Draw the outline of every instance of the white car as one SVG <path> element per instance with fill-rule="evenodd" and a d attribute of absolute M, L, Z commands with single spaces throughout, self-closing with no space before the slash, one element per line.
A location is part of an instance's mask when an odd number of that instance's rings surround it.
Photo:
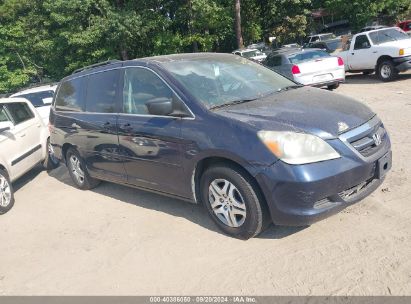
<path fill-rule="evenodd" d="M 238 55 L 245 58 L 260 62 L 264 60 L 267 57 L 265 53 L 262 52 L 257 49 L 246 49 L 242 50 L 237 50 L 232 52 L 233 54 Z"/>
<path fill-rule="evenodd" d="M 341 82 L 345 81 L 344 61 L 339 57 L 335 57 L 330 55 L 326 52 L 319 49 L 296 49 L 284 48 L 271 53 L 263 63 L 264 65 L 290 79 L 291 79 L 300 84 L 318 87 L 326 87 L 331 90 L 337 88 Z"/>
<path fill-rule="evenodd" d="M 31 102 L 38 112 L 46 125 L 48 124 L 51 105 L 54 93 L 55 93 L 57 86 L 56 84 L 51 84 L 49 85 L 44 85 L 31 88 L 23 90 L 11 95 L 10 97 L 20 97 L 25 98 Z"/>
<path fill-rule="evenodd" d="M 308 44 L 320 41 L 325 41 L 333 39 L 337 38 L 336 37 L 333 33 L 323 33 L 321 34 L 317 34 L 309 36 L 304 40 L 304 45 L 308 45 Z"/>
<path fill-rule="evenodd" d="M 354 35 L 349 45 L 344 50 L 337 55 L 343 58 L 347 72 L 362 72 L 365 74 L 369 74 L 375 71 L 379 78 L 383 81 L 390 81 L 394 79 L 398 73 L 411 69 L 411 38 L 407 34 L 397 27 L 390 27 L 361 33 Z"/>
<path fill-rule="evenodd" d="M 0 215 L 11 209 L 14 203 L 14 195 L 11 183 L 41 162 L 47 169 L 54 168 L 58 163 L 49 147 L 49 131 L 47 127 L 32 104 L 24 98 L 5 98 L 0 100 Z"/>

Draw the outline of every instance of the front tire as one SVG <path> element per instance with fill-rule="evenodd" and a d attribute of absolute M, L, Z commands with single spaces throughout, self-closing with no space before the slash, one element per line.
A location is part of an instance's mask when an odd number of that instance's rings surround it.
<path fill-rule="evenodd" d="M 5 171 L 0 169 L 0 214 L 3 214 L 7 212 L 13 207 L 14 203 L 14 191 L 8 175 Z"/>
<path fill-rule="evenodd" d="M 234 166 L 221 164 L 210 167 L 203 174 L 200 182 L 201 198 L 211 218 L 222 231 L 231 236 L 242 239 L 249 239 L 261 233 L 270 223 L 264 201 L 259 191 L 253 182 L 249 177 Z"/>
<path fill-rule="evenodd" d="M 73 148 L 69 148 L 66 154 L 66 158 L 67 166 L 69 170 L 69 173 L 73 181 L 77 188 L 84 190 L 88 190 L 96 187 L 100 182 L 100 181 L 91 177 L 88 172 L 85 163 L 77 151 Z"/>
<path fill-rule="evenodd" d="M 395 67 L 392 61 L 393 60 L 385 60 L 380 63 L 379 63 L 377 71 L 379 79 L 385 82 L 391 81 L 395 79 L 398 73 L 398 71 L 396 71 Z"/>

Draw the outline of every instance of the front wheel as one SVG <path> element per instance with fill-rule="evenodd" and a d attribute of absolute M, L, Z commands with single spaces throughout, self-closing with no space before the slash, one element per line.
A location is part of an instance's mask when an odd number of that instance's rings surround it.
<path fill-rule="evenodd" d="M 84 162 L 78 152 L 74 148 L 69 148 L 66 154 L 66 158 L 67 166 L 69 170 L 69 173 L 73 181 L 78 188 L 84 190 L 88 190 L 96 187 L 100 182 L 100 181 L 91 177 L 88 172 Z"/>
<path fill-rule="evenodd" d="M 9 178 L 7 173 L 3 170 L 0 169 L 0 214 L 3 214 L 7 212 L 13 207 L 14 203 L 14 192 Z"/>
<path fill-rule="evenodd" d="M 397 72 L 393 63 L 392 60 L 384 60 L 378 65 L 378 69 L 377 71 L 379 79 L 385 82 L 392 81 L 397 76 L 398 72 Z"/>
<path fill-rule="evenodd" d="M 222 231 L 231 236 L 242 239 L 248 239 L 257 235 L 263 231 L 270 223 L 264 201 L 257 188 L 249 177 L 233 166 L 221 164 L 208 168 L 202 176 L 200 184 L 202 201 L 206 208 L 211 218 Z"/>

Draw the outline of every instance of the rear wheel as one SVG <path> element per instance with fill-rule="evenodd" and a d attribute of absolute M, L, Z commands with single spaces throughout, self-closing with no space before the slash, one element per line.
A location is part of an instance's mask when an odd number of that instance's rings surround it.
<path fill-rule="evenodd" d="M 397 76 L 398 72 L 397 72 L 393 63 L 392 60 L 385 60 L 381 62 L 380 62 L 378 66 L 378 71 L 377 71 L 379 79 L 385 82 L 392 81 Z"/>
<path fill-rule="evenodd" d="M 7 173 L 3 170 L 0 169 L 0 214 L 3 214 L 7 212 L 13 207 L 14 203 L 14 192 L 9 178 Z"/>
<path fill-rule="evenodd" d="M 200 184 L 201 190 L 201 198 L 211 218 L 222 231 L 231 236 L 242 239 L 248 239 L 257 235 L 263 231 L 270 223 L 267 211 L 262 197 L 254 184 L 248 176 L 233 166 L 221 164 L 209 168 L 203 173 Z"/>
<path fill-rule="evenodd" d="M 338 88 L 339 87 L 339 83 L 334 83 L 336 84 L 329 85 L 327 86 L 328 90 L 333 90 Z"/>
<path fill-rule="evenodd" d="M 97 186 L 100 182 L 100 181 L 91 177 L 88 172 L 84 162 L 77 151 L 73 148 L 69 148 L 66 154 L 66 158 L 67 166 L 69 170 L 69 173 L 73 181 L 78 188 L 84 190 L 88 190 L 93 188 Z"/>

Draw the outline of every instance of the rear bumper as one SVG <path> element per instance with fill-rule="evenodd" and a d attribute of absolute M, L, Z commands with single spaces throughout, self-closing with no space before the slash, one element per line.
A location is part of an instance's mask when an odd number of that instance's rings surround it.
<path fill-rule="evenodd" d="M 329 71 L 312 74 L 297 76 L 299 75 L 294 75 L 294 80 L 297 82 L 307 86 L 322 87 L 335 84 L 341 83 L 345 81 L 345 72 L 344 68 L 340 68 L 333 71 Z M 332 74 L 330 75 L 332 76 L 326 79 L 321 79 L 322 74 L 323 75 L 324 75 Z"/>
<path fill-rule="evenodd" d="M 344 144 L 338 140 L 334 140 L 333 146 L 338 146 L 342 158 L 321 162 L 302 165 L 290 165 L 279 161 L 259 173 L 256 178 L 265 196 L 274 224 L 290 226 L 303 226 L 311 224 L 337 213 L 348 206 L 357 202 L 369 195 L 381 185 L 384 179 L 385 173 L 391 169 L 391 151 L 389 146 L 372 160 L 366 161 L 354 155 L 344 148 Z M 380 175 L 378 162 L 383 156 L 387 156 L 389 163 L 386 167 L 384 175 Z"/>
<path fill-rule="evenodd" d="M 411 56 L 406 56 L 402 57 L 392 58 L 395 66 L 398 71 L 403 72 L 408 70 L 411 69 Z"/>

